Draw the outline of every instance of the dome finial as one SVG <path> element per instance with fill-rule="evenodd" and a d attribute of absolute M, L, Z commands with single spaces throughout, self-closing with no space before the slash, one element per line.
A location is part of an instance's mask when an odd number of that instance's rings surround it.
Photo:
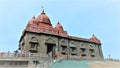
<path fill-rule="evenodd" d="M 32 19 L 35 19 L 35 16 L 33 16 Z"/>
<path fill-rule="evenodd" d="M 92 36 L 94 37 L 96 35 L 93 34 Z"/>
<path fill-rule="evenodd" d="M 59 20 L 58 19 L 58 24 L 60 24 Z"/>
<path fill-rule="evenodd" d="M 50 25 L 51 25 L 50 19 L 49 18 L 44 11 L 43 9 L 42 13 L 35 19 L 42 23 L 46 23 Z M 41 8 L 43 8 L 42 5 Z"/>
<path fill-rule="evenodd" d="M 45 7 L 41 6 L 42 10 L 42 13 L 44 13 L 44 8 Z"/>

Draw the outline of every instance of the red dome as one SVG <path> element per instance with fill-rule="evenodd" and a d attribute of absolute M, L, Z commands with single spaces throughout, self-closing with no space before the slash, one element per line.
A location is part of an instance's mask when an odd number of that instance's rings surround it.
<path fill-rule="evenodd" d="M 64 31 L 62 26 L 58 21 L 58 23 L 55 28 L 60 31 Z"/>
<path fill-rule="evenodd" d="M 94 34 L 90 39 L 92 41 L 98 43 L 100 43 L 100 40 L 98 39 L 97 38 Z"/>
<path fill-rule="evenodd" d="M 38 16 L 37 19 L 40 23 L 41 22 L 51 24 L 49 17 L 44 13 L 44 9 L 41 14 L 41 15 Z"/>

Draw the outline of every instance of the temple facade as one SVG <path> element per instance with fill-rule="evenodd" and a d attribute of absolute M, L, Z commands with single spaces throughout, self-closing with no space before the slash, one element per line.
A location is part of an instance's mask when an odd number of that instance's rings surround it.
<path fill-rule="evenodd" d="M 71 56 L 78 56 L 82 59 L 96 59 L 103 58 L 103 55 L 101 47 L 101 43 L 99 39 L 94 35 L 92 35 L 92 37 L 87 39 L 87 38 L 76 37 L 74 36 L 68 35 L 67 31 L 65 31 L 61 24 L 60 25 L 59 21 L 55 27 L 52 26 L 50 19 L 43 10 L 41 14 L 37 17 L 33 17 L 28 23 L 26 27 L 23 32 L 19 42 L 19 50 L 22 51 L 26 51 L 28 53 L 40 53 L 47 54 L 51 53 L 52 55 L 52 57 L 57 56 L 62 56 L 67 55 L 68 57 Z"/>

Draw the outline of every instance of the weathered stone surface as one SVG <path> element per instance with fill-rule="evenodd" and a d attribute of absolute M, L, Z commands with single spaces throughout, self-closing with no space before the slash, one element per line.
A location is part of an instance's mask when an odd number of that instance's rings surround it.
<path fill-rule="evenodd" d="M 89 39 L 77 37 L 68 35 L 67 31 L 64 31 L 64 29 L 60 23 L 58 21 L 58 23 L 54 29 L 53 27 L 48 16 L 46 15 L 44 11 L 36 18 L 34 16 L 28 23 L 25 29 L 26 30 L 24 30 L 19 42 L 19 49 L 22 51 L 26 51 L 27 53 L 31 52 L 29 53 L 39 53 L 50 54 L 51 52 L 52 57 L 55 57 L 57 52 L 61 53 L 61 57 L 65 55 L 73 56 L 77 56 L 82 59 L 99 59 L 103 58 L 102 50 L 101 47 L 101 43 L 99 39 L 94 35 Z"/>

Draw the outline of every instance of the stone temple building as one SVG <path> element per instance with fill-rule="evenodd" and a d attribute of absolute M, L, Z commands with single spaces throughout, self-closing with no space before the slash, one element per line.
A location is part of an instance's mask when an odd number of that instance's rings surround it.
<path fill-rule="evenodd" d="M 37 17 L 33 17 L 32 20 L 31 18 L 23 32 L 19 42 L 19 50 L 22 51 L 26 51 L 28 53 L 38 53 L 49 54 L 51 52 L 52 57 L 56 56 L 59 57 L 57 56 L 62 56 L 67 55 L 67 57 L 72 56 L 78 56 L 82 59 L 96 59 L 103 58 L 103 55 L 101 47 L 101 43 L 99 39 L 94 35 L 91 36 L 93 37 L 86 39 L 88 38 L 83 38 L 69 35 L 64 29 L 60 23 L 58 22 L 56 26 L 54 27 L 53 27 L 49 17 L 48 17 L 44 11 L 44 9 L 41 14 Z"/>

